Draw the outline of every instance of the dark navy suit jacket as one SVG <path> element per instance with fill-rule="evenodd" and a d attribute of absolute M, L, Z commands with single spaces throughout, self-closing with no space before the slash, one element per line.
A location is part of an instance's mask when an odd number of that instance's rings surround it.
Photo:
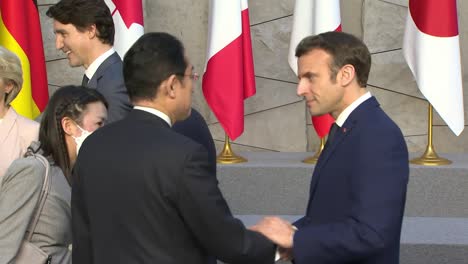
<path fill-rule="evenodd" d="M 206 122 L 202 115 L 196 110 L 193 107 L 191 110 L 191 115 L 186 119 L 182 121 L 176 122 L 173 126 L 173 130 L 191 139 L 205 147 L 208 153 L 209 159 L 212 166 L 216 172 L 216 151 L 214 141 L 208 127 Z"/>
<path fill-rule="evenodd" d="M 87 87 L 95 89 L 103 95 L 109 104 L 108 113 L 108 118 L 107 123 L 111 123 L 125 117 L 132 108 L 124 81 L 122 69 L 122 61 L 118 54 L 115 52 L 100 65 L 95 73 L 88 83 Z"/>
<path fill-rule="evenodd" d="M 298 229 L 294 236 L 293 256 L 296 264 L 306 264 L 310 263 L 321 264 L 329 263 L 338 264 L 399 264 L 400 235 L 405 203 L 409 171 L 407 147 L 401 132 L 397 125 L 383 112 L 375 98 L 371 97 L 356 108 L 337 132 L 331 144 L 327 143 L 319 159 L 314 171 L 310 188 L 310 195 L 306 215 L 295 223 Z"/>

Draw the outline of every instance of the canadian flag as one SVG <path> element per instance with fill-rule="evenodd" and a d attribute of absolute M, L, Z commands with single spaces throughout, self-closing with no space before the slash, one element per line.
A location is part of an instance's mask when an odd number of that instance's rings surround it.
<path fill-rule="evenodd" d="M 295 50 L 300 41 L 304 38 L 311 35 L 316 35 L 324 32 L 333 31 L 341 31 L 340 4 L 340 0 L 296 0 L 293 19 L 293 25 L 290 42 L 288 60 L 290 66 L 297 76 L 298 72 L 297 59 L 295 55 Z M 325 115 L 312 117 L 312 122 L 319 137 L 322 138 L 327 135 L 332 124 L 335 121 L 331 115 L 327 114 Z"/>
<path fill-rule="evenodd" d="M 111 12 L 115 27 L 114 48 L 122 59 L 127 51 L 140 36 L 144 34 L 144 28 L 142 4 L 141 0 L 105 0 L 105 1 Z"/>
<path fill-rule="evenodd" d="M 462 82 L 458 26 L 456 0 L 410 0 L 403 45 L 404 56 L 415 78 L 419 88 L 422 93 L 432 105 L 454 133 L 458 136 L 464 130 L 464 115 Z"/>
<path fill-rule="evenodd" d="M 207 58 L 202 83 L 203 92 L 208 104 L 229 137 L 234 140 L 243 133 L 244 127 L 244 99 L 254 95 L 256 91 L 250 31 L 249 17 L 247 0 L 211 0 L 209 7 L 209 23 L 207 53 Z"/>

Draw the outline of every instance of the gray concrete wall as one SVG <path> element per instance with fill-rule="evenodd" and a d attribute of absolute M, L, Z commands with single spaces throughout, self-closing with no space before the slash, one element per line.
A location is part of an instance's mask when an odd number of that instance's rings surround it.
<path fill-rule="evenodd" d="M 304 104 L 295 92 L 296 78 L 287 63 L 287 56 L 294 4 L 294 0 L 251 0 L 249 5 L 257 87 L 257 94 L 245 102 L 245 132 L 234 144 L 234 151 L 310 151 L 316 149 L 319 141 L 314 131 Z M 422 152 L 426 146 L 427 130 L 427 104 L 419 91 L 406 63 L 403 58 L 401 49 L 408 0 L 341 0 L 343 30 L 355 34 L 364 40 L 373 54 L 373 64 L 369 81 L 369 88 L 381 103 L 383 108 L 396 122 L 402 129 L 411 152 Z M 206 48 L 208 13 L 208 0 L 144 0 L 145 10 L 145 31 L 166 31 L 179 37 L 185 44 L 188 55 L 198 72 L 203 73 Z M 55 51 L 51 20 L 44 15 L 47 8 L 58 0 L 38 0 L 42 26 L 50 92 L 62 85 L 80 83 L 83 70 L 79 68 L 71 69 L 62 53 Z M 468 132 L 465 131 L 457 138 L 435 113 L 434 142 L 437 152 L 468 153 Z M 468 0 L 459 0 L 459 23 L 464 81 L 465 111 L 468 112 L 468 16 Z M 201 82 L 198 82 L 194 97 L 194 105 L 207 119 L 218 147 L 221 147 L 224 140 L 224 133 L 214 116 L 206 104 L 201 91 Z M 465 118 L 467 124 L 468 116 L 465 112 Z"/>

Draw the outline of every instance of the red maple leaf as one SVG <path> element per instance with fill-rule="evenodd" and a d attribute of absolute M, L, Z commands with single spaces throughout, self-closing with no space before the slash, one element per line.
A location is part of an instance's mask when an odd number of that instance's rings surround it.
<path fill-rule="evenodd" d="M 143 26 L 143 21 L 142 2 L 139 0 L 112 0 L 116 7 L 117 8 L 113 11 L 112 12 L 112 16 L 118 10 L 127 28 L 129 28 L 133 23 L 137 23 Z"/>

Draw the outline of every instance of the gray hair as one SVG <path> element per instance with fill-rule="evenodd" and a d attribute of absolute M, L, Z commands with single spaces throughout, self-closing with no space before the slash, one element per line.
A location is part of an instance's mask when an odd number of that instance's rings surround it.
<path fill-rule="evenodd" d="M 12 91 L 5 96 L 5 104 L 8 105 L 14 100 L 20 91 L 23 83 L 22 70 L 20 59 L 12 52 L 0 45 L 0 78 L 2 78 L 4 83 L 12 83 L 13 87 Z"/>

